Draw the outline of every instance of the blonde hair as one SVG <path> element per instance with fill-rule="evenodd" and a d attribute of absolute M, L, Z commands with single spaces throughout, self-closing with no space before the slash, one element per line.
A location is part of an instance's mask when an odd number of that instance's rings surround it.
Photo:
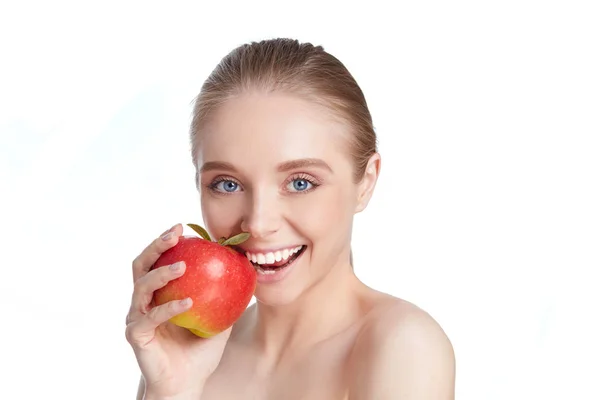
<path fill-rule="evenodd" d="M 249 91 L 262 91 L 267 93 L 277 91 L 297 95 L 325 107 L 331 111 L 333 116 L 346 123 L 352 133 L 349 139 L 349 151 L 355 167 L 354 172 L 355 183 L 362 179 L 369 159 L 377 150 L 377 140 L 373 125 L 372 118 L 362 91 L 353 77 L 344 65 L 336 58 L 325 51 L 323 47 L 284 38 L 279 38 L 240 45 L 223 58 L 204 83 L 199 94 L 195 99 L 190 132 L 191 147 L 193 162 L 197 169 L 198 135 L 210 121 L 211 113 L 229 99 Z"/>

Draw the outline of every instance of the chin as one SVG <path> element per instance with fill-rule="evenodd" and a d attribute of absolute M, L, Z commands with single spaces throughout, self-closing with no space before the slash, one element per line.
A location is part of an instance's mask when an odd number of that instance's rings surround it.
<path fill-rule="evenodd" d="M 299 298 L 310 284 L 307 280 L 310 275 L 305 272 L 310 268 L 308 246 L 303 246 L 297 257 L 288 265 L 284 268 L 274 273 L 266 274 L 257 271 L 257 286 L 255 292 L 255 299 L 262 304 L 272 306 L 284 306 L 292 303 Z"/>
<path fill-rule="evenodd" d="M 255 296 L 257 303 L 273 307 L 284 306 L 294 303 L 301 295 L 303 291 L 300 285 L 283 285 L 277 288 L 273 287 L 266 287 L 259 285 L 256 286 Z"/>

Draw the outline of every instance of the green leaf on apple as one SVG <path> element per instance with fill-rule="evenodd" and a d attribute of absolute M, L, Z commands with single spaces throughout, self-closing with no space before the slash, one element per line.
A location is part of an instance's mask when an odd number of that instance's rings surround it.
<path fill-rule="evenodd" d="M 196 224 L 186 224 L 203 238 L 208 241 L 212 241 L 212 239 L 209 234 L 205 229 L 200 226 Z"/>
<path fill-rule="evenodd" d="M 232 245 L 237 245 L 245 241 L 250 237 L 249 233 L 244 232 L 234 236 L 228 239 L 221 243 L 223 246 Z"/>

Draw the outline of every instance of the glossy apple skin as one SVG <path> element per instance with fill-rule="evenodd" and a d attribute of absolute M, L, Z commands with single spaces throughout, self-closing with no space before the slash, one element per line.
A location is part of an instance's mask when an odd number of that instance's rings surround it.
<path fill-rule="evenodd" d="M 182 276 L 172 281 L 154 293 L 154 302 L 157 306 L 173 300 L 181 300 L 189 296 L 194 302 L 189 310 L 170 319 L 171 323 L 188 329 L 198 336 L 206 338 L 216 335 L 233 325 L 241 316 L 247 307 L 256 289 L 257 273 L 255 269 L 246 257 L 229 247 L 198 237 L 181 236 L 177 244 L 162 254 L 154 265 L 152 269 L 184 261 L 187 268 Z"/>

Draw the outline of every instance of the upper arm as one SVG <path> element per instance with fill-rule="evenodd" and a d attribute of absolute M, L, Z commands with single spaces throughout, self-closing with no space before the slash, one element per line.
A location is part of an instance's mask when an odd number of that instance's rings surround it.
<path fill-rule="evenodd" d="M 415 307 L 396 306 L 388 310 L 364 329 L 357 339 L 352 356 L 352 380 L 349 393 L 350 400 L 365 400 L 369 399 L 388 400 L 454 400 L 455 360 L 453 348 L 445 333 L 429 314 Z"/>

